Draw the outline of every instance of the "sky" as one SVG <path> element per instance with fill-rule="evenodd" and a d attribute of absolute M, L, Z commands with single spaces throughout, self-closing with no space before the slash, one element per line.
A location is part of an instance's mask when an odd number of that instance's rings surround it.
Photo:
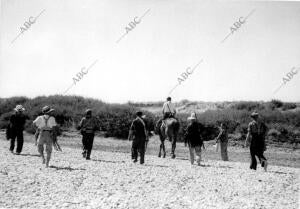
<path fill-rule="evenodd" d="M 176 102 L 185 99 L 196 101 L 267 101 L 274 99 L 291 102 L 300 102 L 300 2 L 244 1 L 161 0 L 25 0 L 0 0 L 0 97 L 24 96 L 31 97 L 56 94 L 77 95 L 99 99 L 107 102 L 120 103 L 131 101 L 141 102 L 165 100 L 170 95 Z M 34 22 L 26 29 L 23 24 L 30 21 Z M 292 70 L 293 74 L 288 75 Z"/>

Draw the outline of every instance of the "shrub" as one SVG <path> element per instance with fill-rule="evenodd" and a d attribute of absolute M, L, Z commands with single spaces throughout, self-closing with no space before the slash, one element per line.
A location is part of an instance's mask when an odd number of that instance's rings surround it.
<path fill-rule="evenodd" d="M 265 108 L 262 104 L 258 102 L 253 102 L 249 101 L 247 102 L 239 102 L 232 105 L 231 106 L 232 109 L 241 110 L 251 111 L 256 110 L 261 110 Z"/>
<path fill-rule="evenodd" d="M 296 103 L 284 103 L 282 107 L 282 110 L 286 111 L 285 110 L 295 109 L 297 107 Z"/>
<path fill-rule="evenodd" d="M 22 104 L 23 104 L 29 100 L 27 97 L 12 97 L 8 99 L 1 99 L 0 102 L 0 116 L 4 113 L 10 112 L 11 111 L 17 106 L 15 105 Z"/>
<path fill-rule="evenodd" d="M 272 102 L 271 103 L 274 108 L 279 108 L 283 106 L 283 102 L 279 100 L 274 99 L 270 101 Z"/>
<path fill-rule="evenodd" d="M 32 126 L 32 122 L 37 116 L 41 114 L 41 108 L 46 105 L 49 105 L 50 107 L 55 109 L 54 116 L 58 124 L 65 129 L 74 129 L 84 115 L 85 110 L 89 108 L 93 110 L 93 115 L 97 117 L 100 121 L 101 129 L 106 132 L 106 136 L 110 136 L 120 138 L 127 138 L 128 132 L 131 122 L 135 117 L 135 112 L 139 109 L 128 105 L 107 104 L 99 100 L 74 96 L 67 96 L 55 95 L 47 97 L 42 96 L 30 99 L 23 97 L 14 98 L 2 100 L 0 104 L 2 114 L 0 116 L 0 128 L 6 128 L 12 111 L 16 104 L 22 104 L 26 109 L 25 113 L 29 116 L 30 120 L 27 121 L 25 125 L 25 130 L 30 133 L 34 133 L 34 130 Z M 147 113 L 147 122 L 149 129 L 153 129 L 154 119 L 154 115 L 148 112 Z"/>

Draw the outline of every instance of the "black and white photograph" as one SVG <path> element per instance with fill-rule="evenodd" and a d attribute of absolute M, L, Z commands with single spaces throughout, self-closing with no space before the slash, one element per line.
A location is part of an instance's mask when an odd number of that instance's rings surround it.
<path fill-rule="evenodd" d="M 299 209 L 300 203 L 300 1 L 235 0 L 0 0 L 0 209 L 200 209 Z"/>

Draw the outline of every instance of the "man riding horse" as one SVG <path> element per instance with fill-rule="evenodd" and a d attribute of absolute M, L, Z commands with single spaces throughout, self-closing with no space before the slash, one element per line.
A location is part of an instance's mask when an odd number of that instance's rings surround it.
<path fill-rule="evenodd" d="M 165 120 L 165 119 L 173 117 L 174 118 L 176 114 L 176 110 L 174 105 L 171 101 L 171 97 L 168 97 L 166 102 L 163 105 L 162 114 L 163 112 L 163 120 Z"/>
<path fill-rule="evenodd" d="M 166 102 L 164 103 L 162 111 L 163 115 L 163 119 L 161 119 L 157 122 L 156 127 L 156 131 L 159 135 L 161 142 L 159 154 L 158 156 L 161 157 L 161 150 L 163 150 L 163 157 L 167 156 L 166 155 L 164 142 L 166 138 L 167 139 L 172 143 L 171 157 L 175 159 L 175 152 L 177 137 L 179 129 L 179 123 L 177 119 L 175 117 L 176 111 L 175 107 L 171 102 L 171 97 L 168 97 Z"/>

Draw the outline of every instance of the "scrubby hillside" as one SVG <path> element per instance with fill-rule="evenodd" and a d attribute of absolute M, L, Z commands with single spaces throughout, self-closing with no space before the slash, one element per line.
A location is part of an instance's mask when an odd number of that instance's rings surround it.
<path fill-rule="evenodd" d="M 31 99 L 24 97 L 16 97 L 0 100 L 0 129 L 5 128 L 8 123 L 9 118 L 12 113 L 13 108 L 18 104 L 22 104 L 26 110 L 25 114 L 27 114 L 30 118 L 26 125 L 26 131 L 33 133 L 32 125 L 31 127 L 32 122 L 41 112 L 41 108 L 46 105 L 48 105 L 56 110 L 54 113 L 56 120 L 64 130 L 75 129 L 80 120 L 84 115 L 84 111 L 88 108 L 92 109 L 94 114 L 100 121 L 101 129 L 105 134 L 107 136 L 111 136 L 119 138 L 127 138 L 128 130 L 131 122 L 135 117 L 135 112 L 139 109 L 130 105 L 108 104 L 99 100 L 74 96 L 64 96 L 56 95 L 47 97 L 43 96 Z M 149 129 L 153 129 L 154 114 L 150 113 L 147 113 Z"/>
<path fill-rule="evenodd" d="M 177 107 L 178 112 L 177 116 L 181 122 L 181 127 L 180 136 L 183 136 L 183 131 L 187 124 L 186 119 L 191 112 L 196 112 L 198 120 L 202 125 L 203 129 L 203 135 L 205 140 L 212 140 L 218 133 L 218 125 L 222 122 L 226 123 L 229 129 L 231 143 L 237 144 L 244 140 L 247 132 L 247 128 L 248 124 L 251 120 L 250 116 L 251 112 L 255 111 L 259 112 L 269 129 L 267 139 L 269 143 L 281 144 L 284 143 L 292 144 L 293 147 L 297 147 L 300 141 L 300 103 L 287 103 L 277 100 L 273 100 L 269 102 L 249 102 L 245 101 L 235 102 L 218 102 L 214 103 L 210 102 L 200 102 L 184 100 L 173 104 Z M 148 103 L 131 103 L 132 106 L 138 107 L 156 114 L 161 115 L 162 102 Z"/>
<path fill-rule="evenodd" d="M 218 126 L 220 122 L 226 123 L 229 129 L 231 144 L 240 144 L 245 138 L 247 130 L 247 125 L 251 120 L 249 116 L 252 111 L 256 110 L 261 114 L 269 129 L 267 140 L 271 143 L 282 144 L 283 142 L 296 147 L 300 139 L 300 105 L 295 103 L 285 103 L 278 100 L 273 100 L 269 102 L 220 102 L 216 103 L 208 102 L 193 102 L 184 100 L 175 104 L 179 112 L 177 115 L 181 124 L 178 141 L 182 141 L 184 130 L 187 125 L 187 118 L 191 112 L 195 111 L 202 128 L 202 135 L 205 140 L 212 140 L 218 135 Z M 101 123 L 101 129 L 106 136 L 110 136 L 118 138 L 127 138 L 129 126 L 132 120 L 135 116 L 135 112 L 139 109 L 143 109 L 147 116 L 147 123 L 150 130 L 154 130 L 154 124 L 161 115 L 161 109 L 163 102 L 147 103 L 139 103 L 129 102 L 126 104 L 111 104 L 105 103 L 99 100 L 74 96 L 64 96 L 56 95 L 47 97 L 44 96 L 31 99 L 24 97 L 14 97 L 6 99 L 0 99 L 0 129 L 5 128 L 14 107 L 18 104 L 22 104 L 26 109 L 30 119 L 27 123 L 26 128 L 27 132 L 32 132 L 31 121 L 41 112 L 41 108 L 45 105 L 49 105 L 56 110 L 55 115 L 57 121 L 64 130 L 74 129 L 87 108 L 91 108 L 96 116 L 98 117 Z"/>

